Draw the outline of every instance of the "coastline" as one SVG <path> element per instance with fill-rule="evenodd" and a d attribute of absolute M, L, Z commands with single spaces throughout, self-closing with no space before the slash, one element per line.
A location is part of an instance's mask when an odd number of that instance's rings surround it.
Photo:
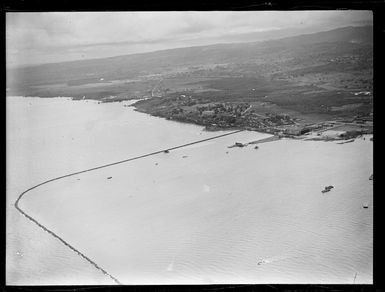
<path fill-rule="evenodd" d="M 73 101 L 79 101 L 83 100 L 88 101 L 92 101 L 98 104 L 111 103 L 123 103 L 125 107 L 133 107 L 135 111 L 155 117 L 173 121 L 185 124 L 195 125 L 204 127 L 204 130 L 209 132 L 245 130 L 274 135 L 279 138 L 300 139 L 307 141 L 323 141 L 327 142 L 334 141 L 344 141 L 357 138 L 366 134 L 373 134 L 373 123 L 368 124 L 360 123 L 353 124 L 354 120 L 347 123 L 338 121 L 326 121 L 304 126 L 294 125 L 293 129 L 290 127 L 286 129 L 278 128 L 274 125 L 262 128 L 258 127 L 253 127 L 246 125 L 224 125 L 220 126 L 212 123 L 212 122 L 207 123 L 199 118 L 191 119 L 187 119 L 182 116 L 176 116 L 169 114 L 160 114 L 155 108 L 139 106 L 142 102 L 151 102 L 154 98 L 147 97 L 143 98 L 111 99 L 99 100 L 86 97 L 82 99 L 73 97 L 50 97 L 26 96 L 24 97 L 39 98 L 60 98 L 69 99 Z M 323 133 L 328 131 L 328 129 L 339 127 L 343 127 L 346 125 L 354 125 L 352 131 L 346 131 L 345 135 L 340 135 L 336 137 L 333 135 L 323 135 Z"/>
<path fill-rule="evenodd" d="M 347 140 L 358 137 L 364 134 L 373 134 L 373 129 L 372 114 L 366 117 L 357 116 L 350 120 L 339 119 L 333 120 L 324 120 L 319 122 L 305 123 L 302 114 L 294 118 L 286 114 L 284 110 L 282 114 L 272 113 L 266 113 L 263 115 L 258 113 L 258 107 L 253 109 L 253 105 L 238 102 L 200 104 L 186 107 L 184 99 L 178 99 L 170 101 L 166 98 L 148 99 L 140 100 L 132 104 L 136 111 L 148 114 L 154 116 L 184 123 L 189 123 L 205 127 L 206 131 L 236 130 L 240 129 L 275 135 L 281 138 L 303 139 L 310 140 L 308 135 L 318 135 L 313 140 L 331 141 L 338 140 Z M 327 133 L 336 128 L 346 128 L 336 138 L 334 134 Z"/>
<path fill-rule="evenodd" d="M 274 241 L 274 231 L 259 229 L 264 227 L 257 222 L 265 220 L 263 214 L 282 199 L 286 202 L 288 208 L 278 213 L 285 217 L 276 217 L 272 222 L 281 222 L 286 225 L 285 216 L 288 212 L 300 213 L 303 216 L 310 216 L 307 211 L 318 206 L 321 208 L 320 213 L 325 208 L 331 215 L 341 219 L 339 216 L 344 214 L 346 206 L 335 202 L 340 198 L 346 200 L 349 193 L 345 190 L 346 187 L 343 181 L 339 183 L 334 182 L 335 178 L 335 174 L 328 171 L 329 166 L 324 166 L 316 169 L 321 172 L 326 171 L 320 177 L 314 178 L 306 178 L 302 175 L 308 175 L 312 172 L 307 168 L 313 164 L 301 166 L 300 172 L 291 177 L 292 170 L 280 169 L 294 164 L 288 161 L 296 162 L 295 157 L 301 156 L 304 148 L 311 161 L 315 159 L 311 155 L 315 149 L 318 156 L 327 149 L 331 152 L 322 154 L 326 157 L 330 156 L 337 161 L 344 161 L 336 164 L 338 168 L 346 169 L 343 163 L 356 163 L 351 166 L 355 172 L 359 171 L 353 165 L 361 165 L 363 157 L 357 156 L 360 161 L 350 161 L 347 159 L 356 153 L 353 150 L 365 142 L 368 147 L 370 142 L 360 140 L 355 143 L 350 143 L 345 146 L 332 146 L 336 143 L 325 143 L 325 147 L 320 143 L 314 142 L 305 143 L 291 139 L 282 139 L 282 142 L 270 144 L 272 147 L 262 147 L 256 151 L 250 147 L 240 150 L 229 150 L 226 147 L 238 140 L 242 142 L 253 144 L 253 137 L 257 132 L 239 133 L 239 137 L 235 139 L 228 135 L 221 143 L 202 143 L 202 147 L 189 147 L 176 151 L 172 151 L 168 154 L 159 153 L 156 157 L 140 160 L 135 163 L 135 168 L 123 164 L 107 170 L 91 172 L 89 175 L 84 174 L 80 176 L 81 180 L 70 180 L 57 181 L 59 189 L 41 189 L 36 195 L 42 196 L 41 199 L 35 200 L 35 196 L 31 196 L 25 203 L 32 215 L 37 218 L 43 215 L 44 223 L 50 223 L 52 227 L 64 225 L 70 228 L 64 232 L 60 231 L 63 238 L 69 238 L 71 242 L 86 254 L 90 253 L 90 258 L 93 258 L 99 264 L 104 267 L 119 279 L 124 278 L 126 274 L 119 270 L 110 259 L 111 256 L 107 251 L 93 250 L 111 243 L 116 251 L 120 250 L 123 254 L 117 257 L 124 257 L 132 265 L 131 261 L 136 259 L 135 253 L 146 255 L 146 246 L 153 243 L 147 241 L 146 245 L 142 247 L 139 243 L 146 242 L 143 232 L 139 227 L 135 227 L 135 220 L 145 220 L 149 226 L 158 227 L 152 230 L 159 235 L 160 246 L 148 249 L 153 253 L 159 250 L 163 250 L 167 253 L 165 255 L 156 253 L 151 256 L 142 258 L 136 263 L 140 264 L 143 261 L 150 266 L 154 265 L 154 269 L 162 274 L 162 281 L 167 281 L 167 275 L 174 275 L 179 271 L 190 274 L 182 269 L 181 265 L 183 257 L 188 261 L 190 254 L 195 263 L 200 263 L 198 255 L 204 253 L 211 264 L 217 263 L 214 257 L 204 249 L 200 251 L 201 246 L 189 245 L 186 246 L 188 253 L 178 254 L 182 259 L 176 260 L 173 269 L 174 271 L 169 271 L 163 275 L 162 267 L 171 264 L 167 261 L 170 255 L 166 252 L 169 250 L 171 255 L 174 248 L 175 242 L 169 242 L 169 238 L 178 238 L 177 235 L 188 241 L 189 236 L 185 235 L 184 230 L 188 231 L 193 226 L 197 229 L 201 224 L 191 225 L 191 221 L 186 221 L 187 218 L 193 222 L 202 218 L 207 218 L 205 226 L 210 222 L 214 224 L 213 229 L 209 229 L 214 233 L 222 230 L 228 230 L 234 235 L 222 242 L 227 244 L 232 242 L 233 238 L 239 238 L 244 240 L 234 241 L 241 247 L 246 243 L 251 242 L 255 242 L 256 238 L 248 240 L 244 239 L 256 232 L 249 229 L 249 232 L 242 233 L 242 226 L 257 226 L 258 231 L 257 235 L 261 233 L 265 235 L 267 242 Z M 75 224 L 70 219 L 66 223 L 61 219 L 67 217 L 76 220 L 76 216 L 71 214 L 79 208 L 68 203 L 72 202 L 75 198 L 81 205 L 86 204 L 88 211 L 92 210 L 101 216 L 101 219 L 96 219 L 95 225 L 97 228 L 86 229 L 92 231 L 89 241 L 87 238 L 79 239 L 76 235 L 76 228 L 80 234 L 84 234 L 82 227 Z M 234 264 L 231 257 L 224 256 L 219 253 L 217 257 L 230 262 L 219 265 L 237 271 L 248 279 L 253 279 L 256 272 L 250 265 L 253 264 L 257 267 L 257 261 L 253 262 L 254 258 L 246 253 L 244 258 L 242 253 L 236 255 L 237 262 L 243 263 L 242 265 L 231 268 L 228 264 Z M 285 271 L 292 271 L 285 261 L 279 261 L 278 264 L 272 262 L 265 265 L 258 266 L 258 272 L 268 277 L 269 273 L 269 267 L 274 265 L 281 268 L 283 273 Z M 336 186 L 335 195 L 322 198 L 317 185 L 321 177 L 320 185 L 331 183 Z M 357 200 L 362 200 L 363 194 L 370 198 L 359 185 L 357 191 L 357 197 L 349 205 L 348 209 L 353 208 L 358 215 L 362 212 L 362 207 Z M 124 226 L 118 236 L 122 236 L 122 245 L 118 242 L 110 242 L 106 239 L 117 236 L 116 232 L 121 229 L 120 225 L 115 225 L 110 222 L 111 218 L 117 224 L 123 220 L 127 221 L 128 226 Z M 103 213 L 98 208 L 98 201 L 103 201 L 107 199 L 107 202 L 101 206 L 103 210 L 109 209 L 116 210 L 116 218 L 104 217 Z M 300 232 L 295 228 L 296 224 L 304 224 L 303 222 L 294 220 L 299 216 L 292 216 L 293 232 L 298 232 L 297 237 L 307 233 L 309 238 L 313 238 L 312 233 L 308 233 L 307 227 Z M 204 242 L 210 239 L 210 233 L 204 233 L 205 228 L 196 233 L 192 233 L 193 236 L 198 236 L 197 241 L 193 244 L 197 244 L 203 240 Z M 158 220 L 152 221 L 156 218 L 150 215 L 156 212 L 160 212 L 168 224 L 159 226 L 157 224 Z M 261 254 L 258 248 L 256 252 L 259 258 L 268 259 L 274 256 L 277 251 L 266 249 L 267 254 Z M 149 190 L 146 187 L 144 190 L 142 184 L 148 185 L 148 182 L 152 182 L 150 188 L 154 180 L 160 183 L 153 186 L 155 191 L 153 196 L 148 197 Z M 58 210 L 58 215 L 46 211 L 56 207 L 57 201 L 67 202 L 63 206 L 63 210 Z M 217 217 L 209 211 L 211 207 L 215 209 L 219 207 L 220 213 L 224 215 L 225 221 L 216 223 L 222 216 Z M 367 282 L 367 278 L 358 268 L 359 274 L 356 282 Z M 128 234 L 124 235 L 124 231 L 128 228 L 140 237 L 137 240 Z M 326 226 L 331 222 L 323 222 L 324 218 L 317 218 L 316 212 L 313 219 L 317 222 L 324 223 L 319 227 Z M 130 144 L 135 143 L 134 139 L 125 146 L 119 146 L 120 151 L 124 152 L 130 149 Z M 227 180 L 230 184 L 223 189 L 222 183 L 226 175 L 231 174 L 231 179 Z M 191 127 L 187 125 L 177 127 L 174 129 L 182 128 L 180 132 L 176 132 L 171 135 L 181 135 L 186 127 Z M 128 275 L 140 275 L 140 267 L 137 271 L 133 270 L 129 270 Z M 274 136 L 260 139 L 261 143 L 278 138 Z M 61 192 L 60 187 L 71 186 L 70 192 Z M 214 254 L 227 250 L 226 244 L 215 251 Z M 293 260 L 299 266 L 297 272 L 301 271 L 301 258 Z M 164 126 L 173 124 L 161 119 L 163 121 L 152 121 L 156 124 L 161 122 Z M 341 149 L 342 147 L 347 150 L 346 158 L 341 160 L 340 154 L 346 152 Z M 202 201 L 209 204 L 210 208 L 205 208 L 201 210 Z M 172 227 L 166 229 L 166 236 L 158 233 L 169 225 Z M 210 274 L 215 283 L 221 280 L 214 274 Z M 303 197 L 303 184 L 306 184 L 307 195 Z M 304 204 L 306 208 L 298 210 L 296 204 Z M 93 240 L 92 233 L 99 238 L 100 244 Z M 120 142 L 121 138 L 107 143 L 111 145 Z M 327 228 L 328 232 L 333 231 L 340 235 L 339 231 L 332 228 Z M 316 265 L 315 269 L 320 269 L 320 273 L 329 273 Z M 286 185 L 286 188 L 277 190 L 276 188 L 281 184 Z M 124 255 L 125 247 L 129 246 L 132 251 L 126 251 L 128 255 Z M 266 166 L 261 169 L 256 169 L 255 166 L 261 164 Z M 342 269 L 339 273 L 343 276 L 341 281 L 343 281 L 345 274 L 344 270 Z M 88 177 L 93 178 L 93 184 L 88 184 Z M 114 196 L 105 197 L 102 193 L 114 194 Z M 244 202 L 245 206 L 239 209 L 239 202 Z M 193 181 L 189 180 L 185 181 L 183 177 L 187 178 L 194 177 Z M 145 182 L 141 182 L 141 177 L 145 173 Z M 121 122 L 116 121 L 111 127 L 121 124 Z M 55 197 L 49 196 L 53 190 L 55 190 Z M 350 179 L 347 184 L 354 183 L 355 179 Z M 181 203 L 189 208 L 179 208 Z M 100 141 L 105 141 L 105 135 L 102 135 Z M 175 190 L 174 186 L 186 186 Z M 167 133 L 169 129 L 162 129 L 163 133 Z M 230 210 L 226 210 L 227 206 L 234 206 Z M 133 283 L 129 280 L 121 281 L 125 283 Z M 314 280 L 319 279 L 323 276 L 316 277 L 313 275 Z M 142 117 L 151 120 L 147 114 Z M 289 185 L 288 182 L 285 176 L 290 176 Z M 255 247 L 249 250 L 249 246 L 245 251 L 253 251 Z M 179 281 L 186 283 L 186 279 L 183 278 Z M 127 197 L 127 193 L 134 196 L 132 198 Z M 140 278 L 132 277 L 141 283 Z M 105 108 L 117 107 L 113 105 L 110 105 Z M 92 105 L 95 109 L 99 109 L 97 105 Z M 203 185 L 203 194 L 199 188 Z M 149 206 L 142 210 L 140 206 Z M 363 213 L 366 219 L 369 213 Z M 164 149 L 171 149 L 170 144 Z M 42 199 L 47 202 L 42 206 Z M 248 220 L 255 220 L 252 225 Z M 107 258 L 102 258 L 105 251 Z M 125 111 L 120 111 L 125 117 Z M 138 147 L 143 141 L 138 141 Z M 308 161 L 300 159 L 305 163 L 309 163 Z M 241 216 L 238 214 L 247 214 L 247 216 Z M 342 218 L 346 219 L 348 215 L 344 215 Z M 215 242 L 207 241 L 209 242 L 215 246 Z M 302 168 L 307 169 L 303 174 Z M 190 133 L 185 137 L 192 137 Z M 281 153 L 280 157 L 275 156 L 279 153 Z M 267 189 L 261 188 L 264 184 Z M 235 193 L 229 196 L 228 192 Z M 178 221 L 173 217 L 177 215 Z M 318 163 L 323 163 L 322 158 Z M 82 193 L 81 197 L 75 196 Z M 84 148 L 86 151 L 92 148 Z M 106 156 L 111 152 L 105 152 Z M 111 176 L 111 180 L 105 179 Z M 31 256 L 25 253 L 25 257 Z M 334 279 L 340 279 L 336 275 Z M 189 157 L 183 158 L 184 154 Z M 285 163 L 286 159 L 295 159 L 289 160 Z M 135 169 L 142 169 L 139 172 Z M 248 209 L 251 203 L 252 208 Z M 290 237 L 290 240 L 297 240 Z M 230 154 L 226 154 L 227 149 Z M 204 171 L 209 171 L 208 175 Z M 248 190 L 253 190 L 250 194 Z M 370 213 L 373 208 L 369 208 Z M 354 220 L 359 220 L 359 216 Z M 343 256 L 341 259 L 347 260 Z M 236 278 L 231 278 L 236 282 Z M 256 193 L 255 190 L 261 190 Z M 89 205 L 90 201 L 94 203 Z M 98 237 L 103 234 L 104 237 Z M 141 148 L 137 148 L 142 152 Z M 220 201 L 224 201 L 223 205 Z M 198 215 L 194 215 L 196 211 Z M 367 267 L 363 268 L 363 272 Z M 193 191 L 191 194 L 189 190 Z"/>

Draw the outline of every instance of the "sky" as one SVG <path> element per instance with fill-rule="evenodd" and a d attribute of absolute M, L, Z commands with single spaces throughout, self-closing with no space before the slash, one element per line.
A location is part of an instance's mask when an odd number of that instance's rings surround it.
<path fill-rule="evenodd" d="M 175 48 L 220 43 L 249 42 L 328 30 L 346 26 L 355 26 L 372 25 L 372 12 L 366 11 L 339 10 L 341 11 L 230 11 L 184 12 L 76 12 L 6 13 L 6 63 L 10 67 L 107 57 Z"/>

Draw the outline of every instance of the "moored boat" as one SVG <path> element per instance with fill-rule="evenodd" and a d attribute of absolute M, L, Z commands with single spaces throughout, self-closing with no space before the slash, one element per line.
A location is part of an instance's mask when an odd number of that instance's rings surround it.
<path fill-rule="evenodd" d="M 329 192 L 333 187 L 334 189 L 334 186 L 330 185 L 329 186 L 325 186 L 324 190 L 320 191 L 323 193 Z"/>

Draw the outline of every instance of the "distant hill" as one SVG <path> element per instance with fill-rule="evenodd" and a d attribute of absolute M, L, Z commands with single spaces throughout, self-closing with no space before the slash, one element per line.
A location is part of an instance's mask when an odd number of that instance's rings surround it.
<path fill-rule="evenodd" d="M 326 54 L 332 57 L 360 51 L 371 52 L 373 33 L 372 25 L 362 27 L 345 27 L 328 31 L 260 42 L 225 44 L 172 49 L 140 54 L 133 54 L 108 58 L 76 61 L 42 65 L 8 70 L 7 75 L 7 87 L 11 88 L 71 82 L 92 78 L 102 78 L 106 80 L 119 80 L 130 79 L 145 75 L 162 73 L 184 67 L 212 64 L 241 64 L 266 62 L 270 59 L 275 60 L 279 58 L 283 63 L 290 59 L 300 58 L 304 64 L 318 56 Z"/>

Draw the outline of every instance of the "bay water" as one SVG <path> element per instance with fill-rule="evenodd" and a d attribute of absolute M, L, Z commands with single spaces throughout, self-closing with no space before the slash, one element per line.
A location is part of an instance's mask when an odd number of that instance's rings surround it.
<path fill-rule="evenodd" d="M 124 284 L 201 284 L 226 283 L 372 283 L 373 241 L 373 183 L 368 179 L 373 170 L 373 145 L 368 136 L 356 139 L 353 143 L 339 144 L 333 142 L 290 140 L 286 139 L 260 144 L 258 150 L 252 145 L 241 148 L 227 148 L 236 142 L 251 142 L 271 135 L 245 130 L 239 133 L 117 165 L 61 179 L 39 187 L 26 194 L 20 202 L 20 207 L 33 217 L 86 255 Z M 201 127 L 158 118 L 134 111 L 128 102 L 99 104 L 93 101 L 74 101 L 68 98 L 33 98 L 8 96 L 7 101 L 7 284 L 19 285 L 96 284 L 114 284 L 110 279 L 60 242 L 18 213 L 13 205 L 19 194 L 32 186 L 51 178 L 222 134 L 227 131 L 207 132 Z M 320 191 L 327 185 L 334 185 L 332 191 L 324 194 Z"/>

